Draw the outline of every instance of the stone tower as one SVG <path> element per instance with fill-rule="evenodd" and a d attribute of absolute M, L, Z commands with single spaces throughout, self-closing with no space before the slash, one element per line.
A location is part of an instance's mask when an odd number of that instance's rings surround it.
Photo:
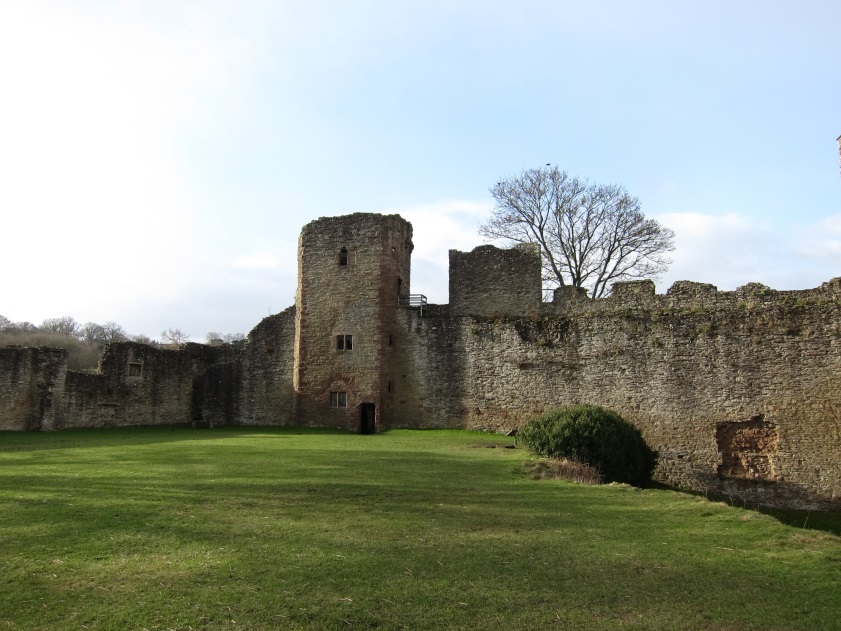
<path fill-rule="evenodd" d="M 371 434 L 386 426 L 382 415 L 383 401 L 391 389 L 393 364 L 397 361 L 393 349 L 399 322 L 401 306 L 408 299 L 413 226 L 398 215 L 357 214 L 319 219 L 304 226 L 299 240 L 294 379 L 296 398 L 296 422 L 303 425 L 341 427 Z"/>

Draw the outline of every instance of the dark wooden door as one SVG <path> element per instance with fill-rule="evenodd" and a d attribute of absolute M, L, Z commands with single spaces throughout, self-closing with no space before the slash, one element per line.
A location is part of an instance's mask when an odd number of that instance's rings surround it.
<path fill-rule="evenodd" d="M 363 403 L 361 406 L 360 433 L 363 434 L 372 434 L 376 432 L 375 420 L 376 408 L 375 404 L 371 403 Z"/>

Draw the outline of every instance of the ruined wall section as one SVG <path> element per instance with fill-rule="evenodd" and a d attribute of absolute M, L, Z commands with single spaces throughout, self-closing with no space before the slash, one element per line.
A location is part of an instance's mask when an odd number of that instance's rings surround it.
<path fill-rule="evenodd" d="M 291 307 L 282 312 L 263 319 L 250 333 L 242 357 L 239 425 L 293 425 L 295 420 L 294 364 L 296 307 Z"/>
<path fill-rule="evenodd" d="M 199 344 L 188 344 L 184 348 L 193 355 L 191 370 L 194 376 L 193 391 L 192 424 L 206 426 L 239 424 L 241 414 L 240 407 L 242 380 L 242 351 L 230 345 L 210 346 Z"/>
<path fill-rule="evenodd" d="M 509 249 L 501 249 L 491 245 L 480 246 L 469 252 L 449 250 L 449 292 L 450 308 L 454 316 L 469 315 L 488 317 L 503 315 L 522 315 L 535 314 L 540 310 L 542 297 L 541 280 L 541 260 L 538 245 L 522 244 Z"/>
<path fill-rule="evenodd" d="M 545 305 L 543 315 L 532 318 L 429 317 L 416 332 L 418 374 L 463 372 L 457 387 L 442 386 L 433 398 L 428 382 L 418 381 L 417 415 L 426 414 L 423 402 L 436 401 L 433 414 L 450 414 L 452 425 L 506 432 L 550 408 L 575 403 L 594 403 L 615 409 L 638 426 L 652 446 L 661 452 L 657 478 L 685 488 L 716 491 L 767 504 L 824 507 L 841 502 L 841 387 L 841 278 L 813 290 L 782 293 L 754 283 L 732 292 L 717 292 L 713 286 L 694 283 L 677 283 L 667 295 L 655 296 L 653 283 L 646 281 L 618 285 L 610 298 Z M 449 353 L 442 349 L 450 349 L 453 363 L 442 369 Z"/>
<path fill-rule="evenodd" d="M 377 427 L 381 428 L 385 420 L 381 416 L 384 396 L 388 391 L 394 348 L 400 348 L 396 339 L 399 297 L 407 298 L 409 294 L 412 225 L 396 215 L 358 213 L 349 216 L 323 218 L 305 225 L 299 241 L 299 280 L 296 301 L 296 334 L 294 383 L 297 397 L 296 422 L 306 425 L 323 425 L 359 429 L 362 405 L 375 406 Z M 340 335 L 344 340 L 340 349 L 337 341 Z"/>
<path fill-rule="evenodd" d="M 238 368 L 239 352 L 229 347 L 210 347 L 198 344 L 187 344 L 178 349 L 166 349 L 130 342 L 121 342 L 107 346 L 100 361 L 99 374 L 91 375 L 69 372 L 66 384 L 61 426 L 67 428 L 156 425 L 188 423 L 223 424 L 234 422 L 238 412 L 235 403 L 239 380 Z"/>
<path fill-rule="evenodd" d="M 67 353 L 64 349 L 44 348 L 27 348 L 10 346 L 0 348 L 0 430 L 35 431 L 56 429 L 60 421 L 60 407 L 64 394 L 64 384 L 67 371 Z"/>
<path fill-rule="evenodd" d="M 392 371 L 393 381 L 391 396 L 386 398 L 385 409 L 390 427 L 407 428 L 457 428 L 462 426 L 464 383 L 467 356 L 460 327 L 465 318 L 452 318 L 448 305 L 428 305 L 422 313 L 417 310 L 402 310 L 397 339 L 403 348 L 396 356 Z"/>

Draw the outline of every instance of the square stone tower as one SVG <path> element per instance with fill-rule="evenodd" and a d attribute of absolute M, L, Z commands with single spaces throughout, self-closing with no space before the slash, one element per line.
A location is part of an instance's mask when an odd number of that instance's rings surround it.
<path fill-rule="evenodd" d="M 321 218 L 306 225 L 300 234 L 298 254 L 298 287 L 296 299 L 296 331 L 294 365 L 294 386 L 296 394 L 296 422 L 302 425 L 340 427 L 372 434 L 385 426 L 381 413 L 384 398 L 391 389 L 391 369 L 396 360 L 393 348 L 398 328 L 401 305 L 408 301 L 412 244 L 412 225 L 397 215 L 357 213 L 338 217 Z"/>

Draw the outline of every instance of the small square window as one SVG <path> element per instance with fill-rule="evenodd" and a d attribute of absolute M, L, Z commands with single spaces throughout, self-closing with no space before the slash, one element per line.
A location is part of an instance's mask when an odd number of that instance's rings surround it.
<path fill-rule="evenodd" d="M 339 253 L 339 266 L 352 266 L 356 264 L 356 250 L 349 250 L 343 247 Z"/>
<path fill-rule="evenodd" d="M 336 408 L 342 408 L 347 407 L 347 393 L 342 391 L 340 392 L 330 392 L 330 401 L 331 407 Z"/>
<path fill-rule="evenodd" d="M 336 336 L 336 350 L 341 351 L 349 351 L 353 350 L 353 335 L 342 334 Z"/>
<path fill-rule="evenodd" d="M 138 378 L 142 377 L 142 370 L 143 366 L 142 362 L 129 362 L 128 367 L 128 377 Z"/>

